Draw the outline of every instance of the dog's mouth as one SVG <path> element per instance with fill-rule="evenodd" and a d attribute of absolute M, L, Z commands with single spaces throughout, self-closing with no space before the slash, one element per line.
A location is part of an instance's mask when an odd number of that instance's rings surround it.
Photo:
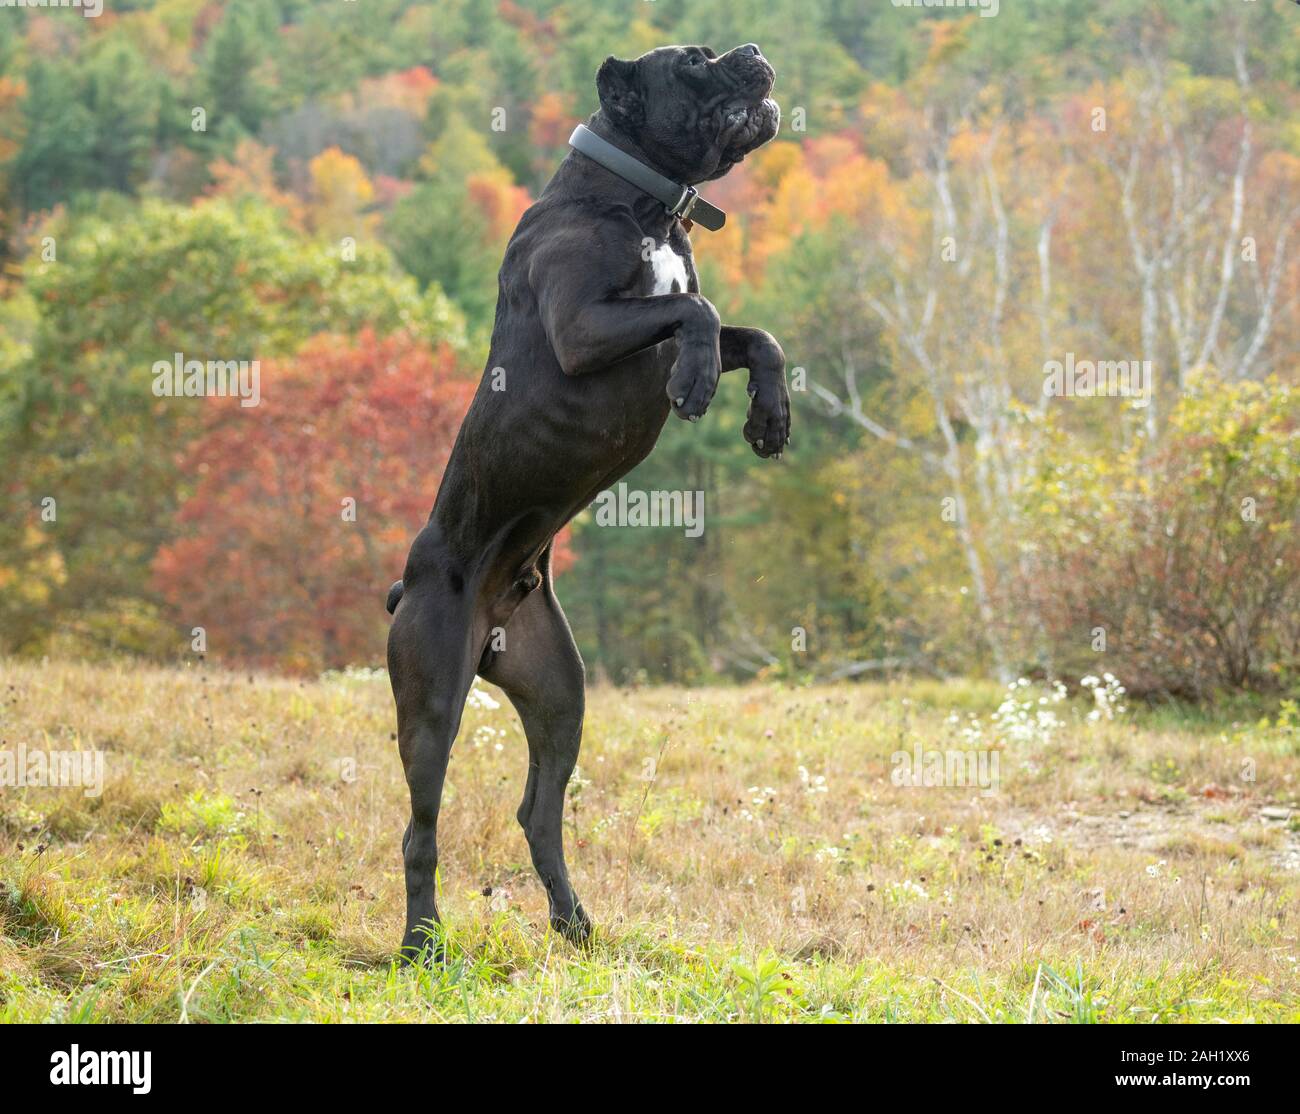
<path fill-rule="evenodd" d="M 737 160 L 775 135 L 779 126 L 780 111 L 775 101 L 763 95 L 758 101 L 733 104 L 723 110 L 719 140 L 722 147 L 729 157 Z"/>

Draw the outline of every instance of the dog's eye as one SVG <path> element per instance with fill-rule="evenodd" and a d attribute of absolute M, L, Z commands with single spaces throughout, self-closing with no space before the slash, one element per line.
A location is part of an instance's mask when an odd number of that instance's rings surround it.
<path fill-rule="evenodd" d="M 698 55 L 690 55 L 687 59 L 687 65 L 692 66 L 697 66 L 704 63 L 703 57 Z"/>

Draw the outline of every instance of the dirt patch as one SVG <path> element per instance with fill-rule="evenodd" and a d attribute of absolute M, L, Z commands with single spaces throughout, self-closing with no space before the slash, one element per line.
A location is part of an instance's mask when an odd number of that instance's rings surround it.
<path fill-rule="evenodd" d="M 1103 812 L 1069 808 L 1051 820 L 1030 812 L 1014 814 L 1004 822 L 1008 831 L 1030 845 L 1051 842 L 1064 842 L 1083 851 L 1114 846 L 1159 856 L 1182 844 L 1213 848 L 1220 845 L 1227 853 L 1232 846 L 1255 850 L 1271 864 L 1285 871 L 1300 873 L 1300 830 L 1293 829 L 1293 818 L 1300 817 L 1300 811 L 1281 805 L 1197 797 L 1180 802 L 1159 804 L 1137 803 L 1131 808 Z"/>

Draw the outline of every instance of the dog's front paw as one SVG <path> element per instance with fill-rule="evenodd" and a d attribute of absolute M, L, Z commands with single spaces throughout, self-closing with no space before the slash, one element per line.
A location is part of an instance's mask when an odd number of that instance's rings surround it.
<path fill-rule="evenodd" d="M 751 381 L 747 388 L 750 398 L 747 419 L 743 431 L 746 440 L 761 458 L 780 457 L 789 441 L 790 423 L 790 399 L 783 376 L 775 379 Z"/>
<path fill-rule="evenodd" d="M 718 385 L 721 367 L 720 355 L 717 340 L 710 342 L 682 343 L 667 386 L 667 393 L 674 412 L 683 419 L 695 422 L 705 413 Z"/>

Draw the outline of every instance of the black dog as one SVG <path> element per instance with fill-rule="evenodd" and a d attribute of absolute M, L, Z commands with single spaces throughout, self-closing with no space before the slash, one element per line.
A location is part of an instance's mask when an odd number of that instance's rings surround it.
<path fill-rule="evenodd" d="M 584 710 L 584 667 L 550 581 L 552 538 L 570 519 L 650 453 L 671 409 L 692 422 L 705 413 L 723 370 L 748 368 L 750 404 L 743 435 L 761 457 L 779 456 L 788 439 L 789 409 L 782 349 L 765 331 L 722 325 L 713 306 L 700 294 L 686 227 L 666 204 L 574 149 L 519 224 L 505 253 L 487 371 L 459 432 L 430 518 L 412 546 L 402 579 L 390 589 L 388 661 L 412 814 L 403 843 L 408 907 L 402 954 L 411 959 L 427 946 L 437 915 L 435 904 L 436 828 L 445 770 L 475 673 L 504 689 L 521 718 L 530 752 L 527 782 L 518 816 L 549 898 L 551 926 L 577 943 L 590 936 L 590 923 L 570 884 L 561 845 L 565 789 L 578 757 Z M 600 109 L 588 121 L 590 132 L 668 178 L 690 185 L 719 177 L 777 132 L 780 111 L 768 97 L 775 73 L 751 43 L 719 56 L 704 47 L 664 47 L 631 62 L 608 58 L 597 75 Z M 695 195 L 684 189 L 679 214 Z"/>

